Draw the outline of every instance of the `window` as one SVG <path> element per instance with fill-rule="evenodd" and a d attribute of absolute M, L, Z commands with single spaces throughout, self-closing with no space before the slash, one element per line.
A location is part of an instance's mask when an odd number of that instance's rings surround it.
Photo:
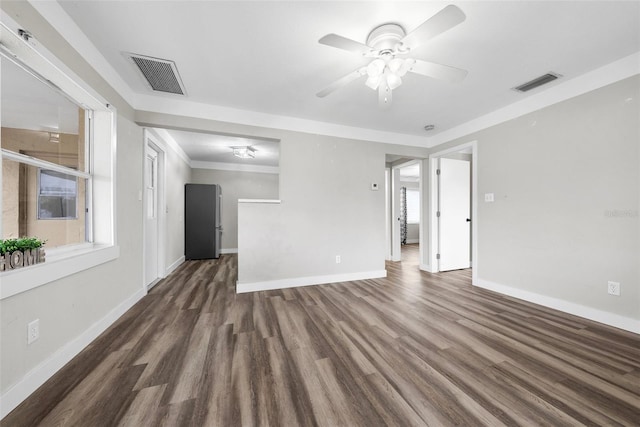
<path fill-rule="evenodd" d="M 50 170 L 39 169 L 38 213 L 38 219 L 77 219 L 78 178 L 72 175 L 62 173 Z"/>
<path fill-rule="evenodd" d="M 113 107 L 84 82 L 70 77 L 62 71 L 68 68 L 37 42 L 28 43 L 19 36 L 17 24 L 9 19 L 0 23 L 1 109 L 2 122 L 0 172 L 2 176 L 2 205 L 0 221 L 0 238 L 32 236 L 46 240 L 46 262 L 37 265 L 1 271 L 0 300 L 115 259 L 120 255 L 115 233 L 115 181 L 116 115 Z"/>
<path fill-rule="evenodd" d="M 86 134 L 87 122 L 92 112 L 82 107 L 48 83 L 36 73 L 16 59 L 2 55 L 0 61 L 2 79 L 1 96 L 2 127 L 1 131 L 3 199 L 2 208 L 2 239 L 24 237 L 37 237 L 46 241 L 47 251 L 57 247 L 83 243 L 92 240 L 87 233 L 87 222 L 91 220 L 85 209 L 89 202 L 85 189 L 92 176 L 87 169 L 88 138 Z"/>
<path fill-rule="evenodd" d="M 420 199 L 419 190 L 415 189 L 407 189 L 406 192 L 407 214 L 407 224 L 420 224 Z"/>

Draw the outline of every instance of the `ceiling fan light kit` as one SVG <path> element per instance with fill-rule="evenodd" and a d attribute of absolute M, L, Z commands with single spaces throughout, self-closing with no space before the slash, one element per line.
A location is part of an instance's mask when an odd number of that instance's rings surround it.
<path fill-rule="evenodd" d="M 379 26 L 372 30 L 368 36 L 365 44 L 334 34 L 328 34 L 320 39 L 318 43 L 359 54 L 365 57 L 374 58 L 370 63 L 354 71 L 339 79 L 317 94 L 318 97 L 324 97 L 351 82 L 363 76 L 368 76 L 365 85 L 378 92 L 379 106 L 386 109 L 391 105 L 392 91 L 402 85 L 402 79 L 408 71 L 429 77 L 455 82 L 460 81 L 466 77 L 467 72 L 461 69 L 407 57 L 399 57 L 408 55 L 412 49 L 463 22 L 466 17 L 460 9 L 453 5 L 449 5 L 430 18 L 409 34 L 398 24 L 390 23 Z"/>

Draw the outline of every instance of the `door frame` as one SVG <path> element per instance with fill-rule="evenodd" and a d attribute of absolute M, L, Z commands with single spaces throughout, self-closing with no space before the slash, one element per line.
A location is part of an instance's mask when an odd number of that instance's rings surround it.
<path fill-rule="evenodd" d="M 429 264 L 433 273 L 439 272 L 439 262 L 437 255 L 439 248 L 439 233 L 437 213 L 439 196 L 439 188 L 437 176 L 438 162 L 439 158 L 445 155 L 454 153 L 471 147 L 472 160 L 471 165 L 472 170 L 471 175 L 472 186 L 471 191 L 471 238 L 472 270 L 472 284 L 475 285 L 477 280 L 478 256 L 478 218 L 477 199 L 478 189 L 477 185 L 478 169 L 477 141 L 472 141 L 461 144 L 433 153 L 429 155 L 429 190 L 430 194 L 429 213 L 429 237 L 430 243 L 428 253 Z"/>
<path fill-rule="evenodd" d="M 166 148 L 164 143 L 148 129 L 144 129 L 143 134 L 144 140 L 142 160 L 143 163 L 142 168 L 143 174 L 142 189 L 138 199 L 142 201 L 142 218 L 143 222 L 142 226 L 143 240 L 142 250 L 143 262 L 143 269 L 142 286 L 146 294 L 158 281 L 166 276 L 165 258 L 166 238 L 166 169 L 165 165 L 166 161 Z M 146 187 L 144 182 L 144 178 L 146 171 L 146 148 L 149 147 L 158 153 L 157 168 L 157 179 L 158 191 L 157 206 L 158 216 L 157 233 L 158 241 L 157 280 L 149 284 L 146 283 L 146 264 L 147 260 L 146 255 L 146 230 L 145 223 L 147 216 L 147 209 L 145 201 L 145 195 Z"/>
<path fill-rule="evenodd" d="M 387 247 L 387 259 L 396 262 L 401 260 L 402 248 L 400 242 L 400 230 L 397 219 L 400 214 L 400 189 L 401 185 L 400 176 L 400 168 L 417 164 L 419 168 L 419 200 L 420 206 L 419 241 L 419 261 L 422 265 L 423 255 L 423 228 L 424 224 L 423 205 L 423 176 L 424 172 L 423 159 L 419 158 L 411 158 L 410 160 L 386 169 L 389 173 L 389 191 L 386 210 L 388 216 L 387 227 L 388 232 Z"/>

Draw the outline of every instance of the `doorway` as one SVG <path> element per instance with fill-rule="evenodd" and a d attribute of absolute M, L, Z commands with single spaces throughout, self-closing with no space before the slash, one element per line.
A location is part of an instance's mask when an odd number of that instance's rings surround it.
<path fill-rule="evenodd" d="M 477 262 L 477 225 L 474 220 L 477 216 L 476 188 L 477 184 L 477 166 L 476 141 L 431 154 L 429 158 L 432 179 L 430 185 L 431 194 L 429 231 L 431 251 L 429 257 L 433 272 L 438 272 L 471 268 L 474 279 L 476 272 L 474 268 Z"/>
<path fill-rule="evenodd" d="M 386 260 L 395 262 L 402 261 L 410 264 L 421 265 L 422 255 L 421 239 L 422 233 L 422 160 L 397 156 L 387 155 L 387 165 L 385 178 L 387 230 L 386 228 L 387 242 Z"/>
<path fill-rule="evenodd" d="M 144 237 L 143 259 L 144 267 L 144 288 L 148 291 L 165 276 L 164 271 L 164 229 L 163 225 L 164 213 L 164 176 L 165 168 L 164 164 L 165 154 L 158 143 L 154 141 L 149 133 L 145 131 L 144 162 L 144 189 L 143 193 Z"/>

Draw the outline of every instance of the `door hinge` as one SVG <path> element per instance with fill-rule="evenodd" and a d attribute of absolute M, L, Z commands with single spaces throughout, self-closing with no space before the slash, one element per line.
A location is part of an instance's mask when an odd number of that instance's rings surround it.
<path fill-rule="evenodd" d="M 441 170 L 439 169 L 437 169 L 436 172 L 437 175 L 440 175 L 441 174 Z"/>
<path fill-rule="evenodd" d="M 437 211 L 436 215 L 439 219 L 440 215 L 440 211 Z"/>
<path fill-rule="evenodd" d="M 440 258 L 440 254 L 436 254 L 436 259 L 439 260 Z"/>

